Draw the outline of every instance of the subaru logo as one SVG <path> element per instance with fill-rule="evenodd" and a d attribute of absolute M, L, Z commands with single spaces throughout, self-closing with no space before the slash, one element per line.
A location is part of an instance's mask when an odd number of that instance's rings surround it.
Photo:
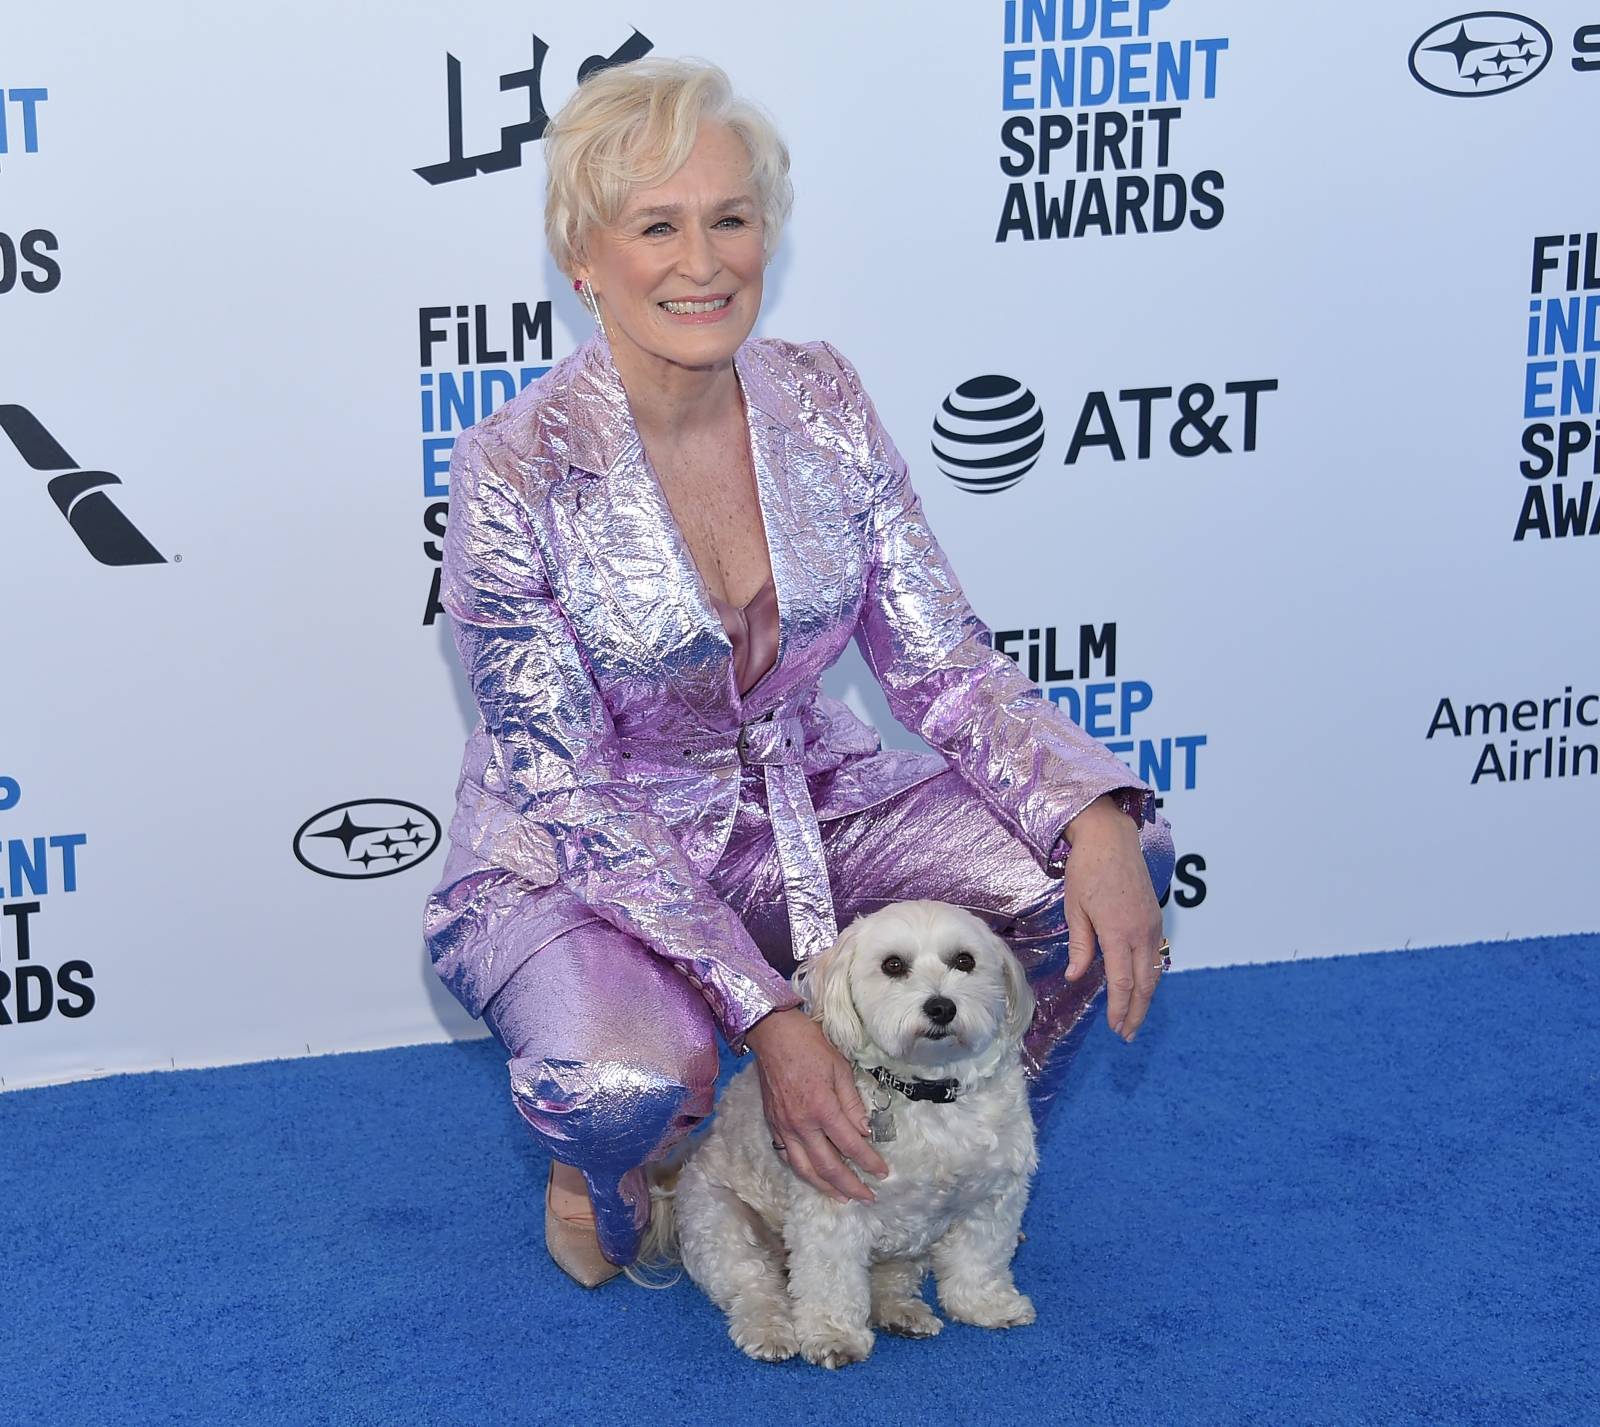
<path fill-rule="evenodd" d="M 1437 93 L 1461 97 L 1497 94 L 1527 83 L 1544 69 L 1552 55 L 1551 34 L 1537 21 L 1511 12 L 1485 11 L 1453 17 L 1423 34 L 1413 45 L 1408 60 L 1410 71 L 1420 84 Z"/>
<path fill-rule="evenodd" d="M 390 875 L 424 860 L 439 844 L 441 828 L 433 814 L 413 803 L 390 800 L 359 800 L 331 807 L 308 818 L 294 834 L 293 852 L 301 864 L 315 873 L 341 879 L 367 879 Z"/>

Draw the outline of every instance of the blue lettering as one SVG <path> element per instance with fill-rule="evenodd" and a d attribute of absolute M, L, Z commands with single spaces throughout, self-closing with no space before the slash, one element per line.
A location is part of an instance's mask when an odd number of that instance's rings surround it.
<path fill-rule="evenodd" d="M 1065 704 L 1067 716 L 1072 722 L 1081 726 L 1081 702 L 1076 689 L 1069 685 L 1053 685 L 1048 692 L 1051 702 L 1058 706 Z"/>
<path fill-rule="evenodd" d="M 1139 11 L 1138 32 L 1141 37 L 1150 33 L 1150 17 L 1155 11 L 1165 9 L 1170 0 L 1139 0 Z"/>
<path fill-rule="evenodd" d="M 1189 98 L 1191 83 L 1190 71 L 1191 63 L 1191 52 L 1188 42 L 1183 42 L 1176 46 L 1164 43 L 1157 49 L 1157 100 L 1163 102 L 1173 98 L 1183 103 Z"/>
<path fill-rule="evenodd" d="M 1122 63 L 1118 89 L 1118 103 L 1123 104 L 1144 103 L 1150 100 L 1150 92 L 1147 81 L 1148 65 L 1133 63 L 1135 57 L 1148 57 L 1151 47 L 1148 43 L 1134 43 L 1122 46 Z M 1133 84 L 1135 80 L 1143 82 L 1142 87 L 1135 89 Z"/>
<path fill-rule="evenodd" d="M 1220 37 L 1193 41 L 1194 46 L 1205 58 L 1205 68 L 1204 97 L 1210 99 L 1215 97 L 1216 65 L 1217 55 L 1228 47 L 1228 40 Z"/>
<path fill-rule="evenodd" d="M 1075 104 L 1074 95 L 1075 71 L 1072 61 L 1073 50 L 1045 50 L 1043 57 L 1040 103 L 1041 107 L 1071 107 Z"/>
<path fill-rule="evenodd" d="M 1031 85 L 1032 74 L 1021 71 L 1021 65 L 1037 58 L 1037 50 L 1031 49 L 1009 50 L 1004 53 L 1003 96 L 1003 110 L 1023 110 L 1035 108 L 1035 103 L 1031 96 L 1017 92 Z"/>
<path fill-rule="evenodd" d="M 60 849 L 62 854 L 62 872 L 63 892 L 75 892 L 76 885 L 75 850 L 87 842 L 86 834 L 54 835 L 50 839 L 51 845 Z"/>
<path fill-rule="evenodd" d="M 1579 414 L 1587 414 L 1595 410 L 1596 379 L 1596 358 L 1591 357 L 1580 360 L 1568 359 L 1561 362 L 1561 414 L 1565 416 Z"/>
<path fill-rule="evenodd" d="M 469 370 L 461 372 L 443 371 L 438 374 L 439 430 L 463 430 L 477 422 L 475 373 Z"/>
<path fill-rule="evenodd" d="M 1114 54 L 1107 46 L 1086 46 L 1081 52 L 1083 57 L 1082 104 L 1086 106 L 1104 104 L 1114 92 L 1116 66 Z M 1100 73 L 1096 79 L 1097 68 Z"/>
<path fill-rule="evenodd" d="M 1149 707 L 1153 699 L 1153 693 L 1149 684 L 1141 680 L 1123 681 L 1122 690 L 1121 732 L 1126 733 L 1131 731 L 1131 723 L 1133 715 L 1143 711 Z"/>
<path fill-rule="evenodd" d="M 1208 740 L 1202 735 L 1179 736 L 1174 741 L 1177 747 L 1186 753 L 1184 789 L 1191 790 L 1196 786 L 1196 753 L 1199 747 L 1204 746 Z"/>
<path fill-rule="evenodd" d="M 1171 789 L 1171 771 L 1172 739 L 1164 738 L 1158 742 L 1146 739 L 1141 741 L 1138 776 L 1162 793 Z"/>
<path fill-rule="evenodd" d="M 1037 37 L 1049 40 L 1055 38 L 1057 0 L 1024 0 L 1023 19 L 1023 40 L 1031 40 Z"/>
<path fill-rule="evenodd" d="M 23 125 L 23 151 L 27 153 L 38 153 L 37 116 L 36 105 L 48 99 L 48 91 L 43 88 L 14 88 L 9 91 L 9 100 L 21 106 Z M 4 102 L 0 102 L 0 155 L 8 152 Z M 5 96 L 0 93 L 0 101 Z"/>
<path fill-rule="evenodd" d="M 28 842 L 23 839 L 10 839 L 7 844 L 9 856 L 8 878 L 10 887 L 9 896 L 14 898 L 31 893 L 36 895 L 48 893 L 48 874 L 46 860 L 46 845 L 44 837 L 34 837 L 32 841 L 33 854 L 31 859 L 27 857 Z M 27 883 L 26 892 L 23 887 L 24 877 Z"/>
<path fill-rule="evenodd" d="M 1107 722 L 1112 716 L 1111 697 L 1116 687 L 1114 681 L 1089 684 L 1086 688 L 1086 718 L 1082 726 L 1092 737 L 1103 738 L 1116 732 L 1114 724 Z"/>
<path fill-rule="evenodd" d="M 1528 363 L 1525 384 L 1524 416 L 1528 419 L 1556 414 L 1553 404 L 1542 407 L 1536 404 L 1539 398 L 1552 396 L 1553 381 L 1540 378 L 1552 378 L 1558 364 L 1553 362 Z"/>
<path fill-rule="evenodd" d="M 454 443 L 454 437 L 424 438 L 422 443 L 423 461 L 423 493 L 426 498 L 448 498 L 450 494 L 448 480 L 450 453 Z"/>

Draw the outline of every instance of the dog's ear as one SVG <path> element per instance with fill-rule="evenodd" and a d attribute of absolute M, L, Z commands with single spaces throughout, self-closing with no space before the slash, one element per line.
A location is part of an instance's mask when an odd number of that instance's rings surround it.
<path fill-rule="evenodd" d="M 827 1038 L 848 1059 L 864 1049 L 865 1031 L 850 990 L 849 967 L 859 938 L 862 919 L 858 918 L 838 936 L 831 947 L 798 965 L 791 978 L 792 987 L 805 1003 L 809 1014 L 820 1023 Z"/>
<path fill-rule="evenodd" d="M 990 933 L 994 936 L 1005 980 L 1006 992 L 1006 1035 L 1014 1044 L 1020 1044 L 1031 1024 L 1035 1008 L 1035 996 L 1021 962 L 998 934 Z"/>

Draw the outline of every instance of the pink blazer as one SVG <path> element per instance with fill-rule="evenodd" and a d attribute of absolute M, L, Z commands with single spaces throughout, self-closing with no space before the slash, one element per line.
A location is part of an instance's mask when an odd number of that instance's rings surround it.
<path fill-rule="evenodd" d="M 797 961 L 817 953 L 837 935 L 818 823 L 862 809 L 953 766 L 1047 871 L 1062 871 L 1062 827 L 1094 798 L 1110 791 L 1137 822 L 1154 819 L 1153 791 L 1041 694 L 1013 660 L 995 651 L 928 524 L 906 467 L 849 362 L 828 343 L 751 337 L 735 353 L 780 614 L 777 663 L 742 697 L 736 687 L 731 643 L 644 452 L 607 342 L 598 330 L 584 345 L 456 440 L 440 593 L 481 717 L 466 741 L 445 868 L 425 907 L 424 934 L 437 972 L 474 1016 L 533 949 L 505 945 L 486 911 L 485 884 L 511 877 L 529 891 L 558 883 L 601 917 L 674 964 L 703 994 L 732 1046 L 766 1012 L 798 1001 L 706 879 L 728 843 L 742 765 L 763 769 Z M 854 638 L 894 714 L 938 752 L 883 750 L 878 733 L 817 684 Z"/>

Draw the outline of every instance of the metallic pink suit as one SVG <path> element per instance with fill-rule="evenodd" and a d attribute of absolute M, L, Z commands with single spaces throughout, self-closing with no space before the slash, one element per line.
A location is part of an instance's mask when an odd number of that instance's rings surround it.
<path fill-rule="evenodd" d="M 733 643 L 644 453 L 606 340 L 600 333 L 455 442 L 441 597 L 482 718 L 466 741 L 446 866 L 424 909 L 424 934 L 437 974 L 507 1049 L 514 1104 L 552 1154 L 583 1169 L 596 1204 L 602 1248 L 617 1263 L 633 1258 L 647 1205 L 640 1169 L 711 1111 L 718 1029 L 735 1051 L 761 1015 L 800 1003 L 785 979 L 796 963 L 831 943 L 839 925 L 888 901 L 928 896 L 969 906 L 1004 934 L 1027 966 L 1040 1003 L 1026 1046 L 1040 1119 L 1069 1056 L 1061 1047 L 1105 985 L 1100 959 L 1078 984 L 1068 983 L 1061 892 L 1065 823 L 1107 792 L 1135 819 L 1158 894 L 1173 870 L 1170 831 L 1144 782 L 1067 718 L 990 640 L 929 527 L 905 465 L 849 363 L 829 344 L 750 338 L 735 353 L 779 613 L 776 663 L 741 691 Z M 853 637 L 895 714 L 938 752 L 883 750 L 877 732 L 817 685 Z"/>

